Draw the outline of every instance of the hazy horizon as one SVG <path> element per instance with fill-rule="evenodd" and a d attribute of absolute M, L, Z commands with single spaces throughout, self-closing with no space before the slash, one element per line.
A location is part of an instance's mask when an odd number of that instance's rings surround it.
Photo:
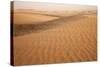
<path fill-rule="evenodd" d="M 70 4 L 71 5 L 67 4 L 63 4 L 53 3 L 39 2 L 33 2 L 29 1 L 31 2 L 19 1 L 14 1 L 14 9 L 32 9 L 39 10 L 43 11 L 41 10 L 46 11 L 61 11 L 70 10 L 68 11 L 72 10 L 77 11 L 77 10 L 81 11 L 86 10 L 95 10 L 98 8 L 95 6 L 90 6 L 84 5 L 80 5 L 72 4 L 74 5 Z"/>

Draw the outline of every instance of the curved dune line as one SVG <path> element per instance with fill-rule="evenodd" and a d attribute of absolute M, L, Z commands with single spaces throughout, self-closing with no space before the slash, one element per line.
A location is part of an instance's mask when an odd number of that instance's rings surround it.
<path fill-rule="evenodd" d="M 70 21 L 75 21 L 76 20 L 85 18 L 86 17 L 82 16 L 80 15 L 81 14 L 72 16 L 66 17 L 64 17 L 57 19 L 49 21 L 38 23 L 34 24 L 36 23 L 30 24 L 14 24 L 14 31 L 13 29 L 14 33 L 13 31 L 14 36 L 17 36 L 26 34 L 34 32 L 38 32 L 43 31 L 49 29 L 54 28 L 58 26 L 60 26 L 64 24 L 66 21 L 68 23 Z"/>

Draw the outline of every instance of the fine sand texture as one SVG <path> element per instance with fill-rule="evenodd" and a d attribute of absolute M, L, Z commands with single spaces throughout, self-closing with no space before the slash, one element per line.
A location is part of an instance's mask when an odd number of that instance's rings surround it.
<path fill-rule="evenodd" d="M 81 15 L 83 16 L 79 16 L 72 18 L 69 22 L 66 18 L 66 20 L 63 19 L 59 22 L 61 22 L 61 25 L 60 25 L 56 27 L 56 26 L 50 29 L 41 29 L 41 31 L 39 32 L 34 32 L 35 31 L 39 30 L 37 29 L 33 29 L 33 32 L 34 33 L 25 34 L 27 35 L 18 36 L 14 36 L 14 61 L 16 65 L 18 65 L 23 64 L 21 65 L 28 64 L 38 64 L 55 63 L 69 62 L 80 61 L 89 61 L 96 60 L 96 47 L 97 49 L 96 42 L 96 15 Z M 29 26 L 28 26 L 26 27 L 31 27 Z M 44 25 L 43 27 L 45 28 Z M 24 29 L 27 31 L 25 28 Z M 65 23 L 62 23 L 63 22 Z"/>
<path fill-rule="evenodd" d="M 55 15 L 48 14 L 32 13 L 18 12 L 14 12 L 14 18 L 13 27 L 14 25 L 13 34 L 13 41 L 14 61 L 14 65 L 17 65 L 42 64 L 60 63 L 73 62 L 89 61 L 93 61 L 97 60 L 97 32 L 97 27 L 96 29 L 97 23 L 97 17 L 96 13 L 85 13 L 84 11 L 81 13 L 68 16 L 63 16 L 63 17 Z"/>

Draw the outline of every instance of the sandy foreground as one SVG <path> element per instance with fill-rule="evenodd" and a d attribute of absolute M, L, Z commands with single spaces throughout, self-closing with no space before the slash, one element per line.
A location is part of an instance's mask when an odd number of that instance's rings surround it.
<path fill-rule="evenodd" d="M 96 14 L 88 14 L 86 15 L 79 15 L 75 17 L 70 18 L 66 19 L 68 18 L 60 19 L 59 21 L 55 21 L 53 22 L 58 22 L 61 24 L 59 25 L 55 25 L 52 29 L 52 26 L 51 25 L 49 29 L 40 29 L 42 30 L 38 32 L 34 32 L 28 33 L 24 35 L 14 36 L 14 65 L 18 65 L 33 64 L 40 64 L 55 63 L 72 62 L 89 61 L 93 61 L 97 59 L 97 52 L 96 54 L 97 48 L 97 44 L 96 46 L 97 40 L 96 42 L 97 37 L 95 36 L 97 36 L 96 32 L 97 32 L 96 28 L 97 24 L 97 19 Z M 24 21 L 31 21 L 29 20 L 33 21 L 27 24 L 33 24 L 40 21 L 44 22 L 56 19 L 60 18 L 59 17 L 47 16 L 35 14 L 34 15 L 33 17 L 30 13 L 28 16 L 24 16 L 22 17 L 17 14 L 17 15 L 13 16 L 18 18 L 15 18 L 14 24 L 26 24 L 28 23 Z M 23 18 L 30 16 L 28 17 L 30 18 L 25 19 Z M 18 22 L 22 21 L 21 22 L 23 23 L 16 23 Z M 34 28 L 33 30 L 37 31 L 37 27 L 36 30 Z M 24 20 L 19 20 L 20 18 Z M 31 16 L 32 16 L 31 19 L 30 17 Z"/>

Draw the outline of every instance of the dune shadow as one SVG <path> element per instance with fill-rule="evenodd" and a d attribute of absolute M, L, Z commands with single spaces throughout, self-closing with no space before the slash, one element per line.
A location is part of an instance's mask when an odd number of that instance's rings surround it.
<path fill-rule="evenodd" d="M 70 22 L 68 21 L 73 21 L 84 18 L 84 16 L 83 16 L 79 14 L 77 15 L 65 17 L 60 17 L 60 18 L 49 21 L 39 23 L 33 24 L 35 23 L 31 24 L 13 24 L 13 36 L 18 36 L 25 35 L 31 33 L 37 33 L 48 30 L 49 29 L 55 28 L 65 24 L 66 23 Z"/>

